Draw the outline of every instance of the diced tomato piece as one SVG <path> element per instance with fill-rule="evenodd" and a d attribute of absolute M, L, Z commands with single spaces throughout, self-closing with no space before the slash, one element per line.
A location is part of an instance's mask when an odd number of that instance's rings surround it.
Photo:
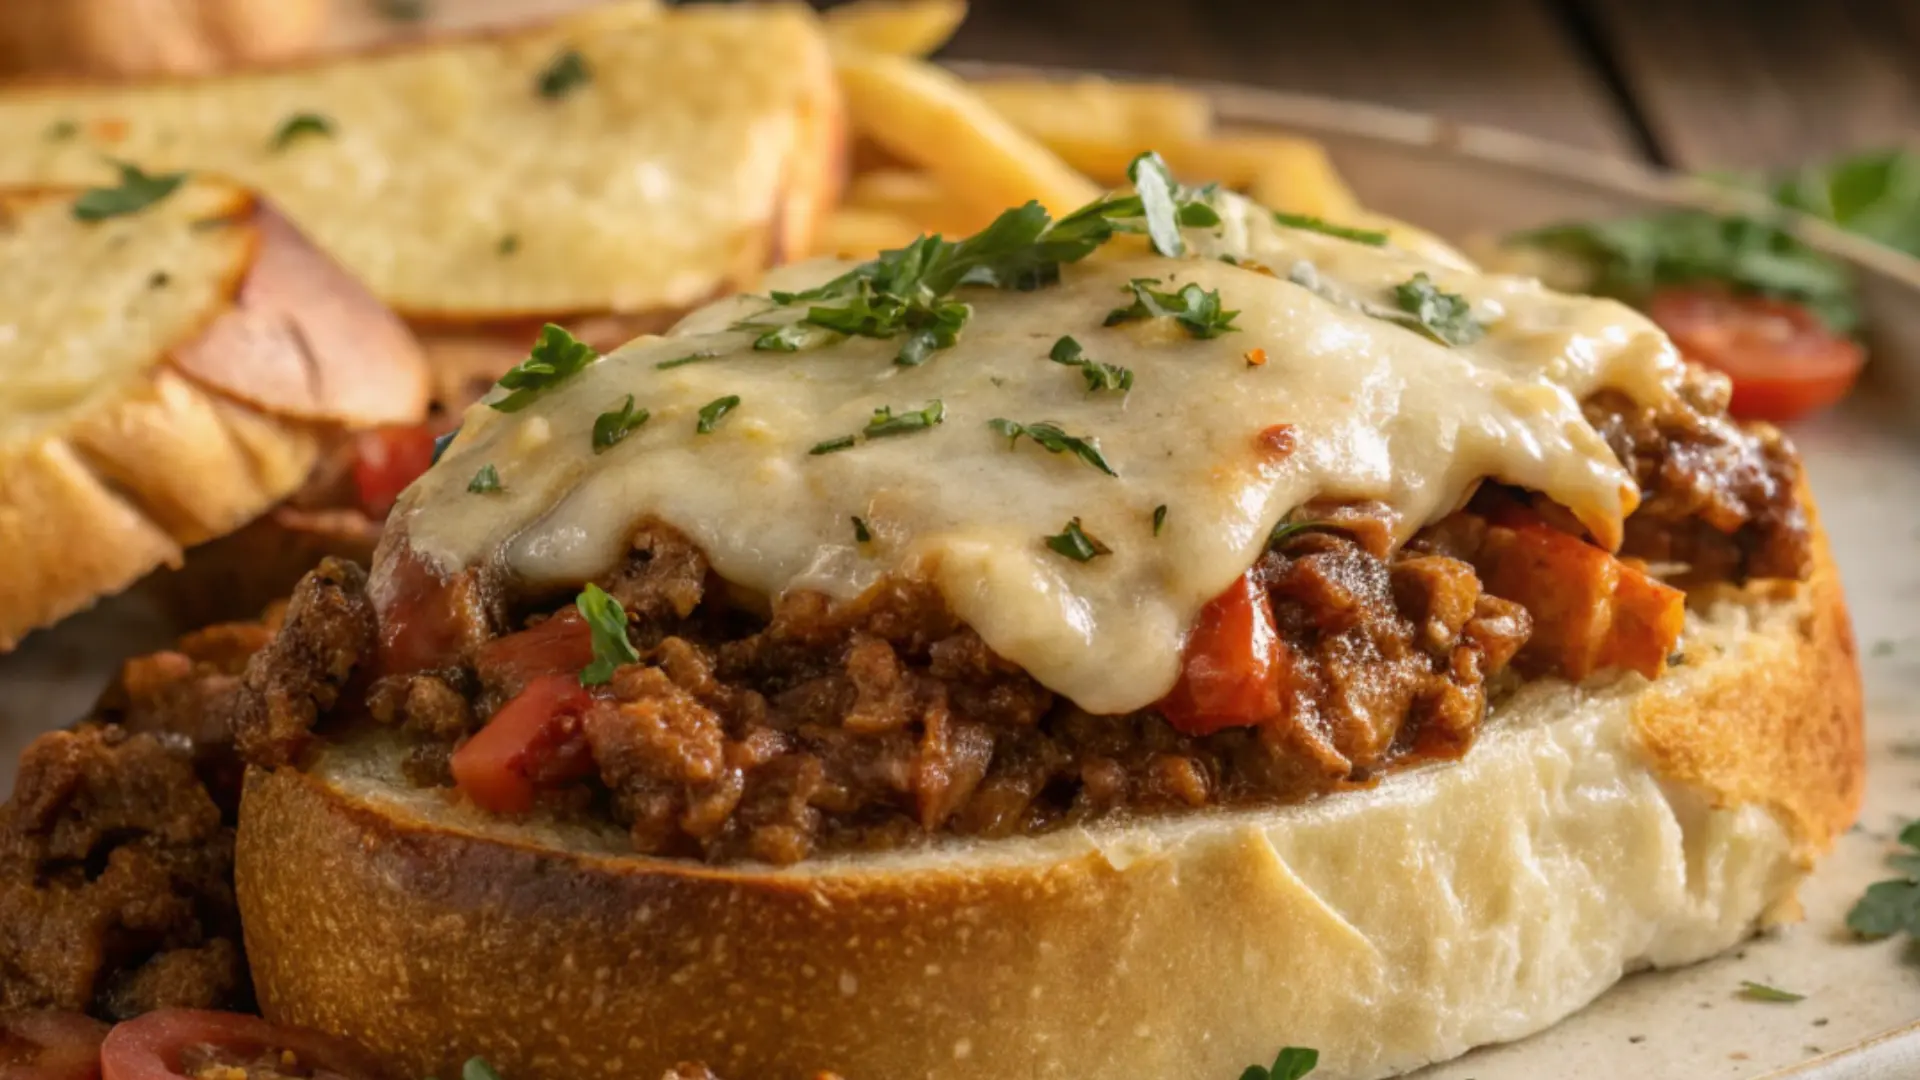
<path fill-rule="evenodd" d="M 1790 301 L 1736 293 L 1718 286 L 1675 287 L 1655 294 L 1648 303 L 1647 312 L 1688 359 L 1728 374 L 1734 386 L 1729 411 L 1739 417 L 1785 421 L 1828 406 L 1842 398 L 1856 381 L 1865 359 L 1860 343 L 1832 332 L 1807 307 Z"/>
<path fill-rule="evenodd" d="M 100 1046 L 109 1029 L 108 1025 L 79 1013 L 50 1010 L 0 1014 L 0 1080 L 97 1080 L 100 1074 Z"/>
<path fill-rule="evenodd" d="M 264 1060 L 274 1062 L 288 1075 L 326 1076 L 338 1080 L 379 1080 L 394 1075 L 367 1052 L 349 1041 L 305 1029 L 275 1024 L 256 1016 L 188 1009 L 162 1009 L 117 1025 L 106 1037 L 99 1056 L 105 1080 L 180 1080 L 199 1070 L 224 1065 L 241 1069 Z"/>
<path fill-rule="evenodd" d="M 457 788 L 485 810 L 505 814 L 524 813 L 532 808 L 537 790 L 588 775 L 592 768 L 581 732 L 581 717 L 593 703 L 593 697 L 580 685 L 577 674 L 544 675 L 534 679 L 496 713 L 489 723 L 454 753 L 450 765 Z"/>
<path fill-rule="evenodd" d="M 1279 680 L 1285 660 L 1285 647 L 1279 639 L 1268 592 L 1249 572 L 1202 610 L 1186 643 L 1181 676 L 1173 691 L 1158 706 L 1171 725 L 1186 735 L 1204 735 L 1229 727 L 1254 725 L 1277 715 L 1280 710 Z"/>
<path fill-rule="evenodd" d="M 585 620 L 575 607 L 567 607 L 548 619 L 526 630 L 498 638 L 481 647 L 476 658 L 476 670 L 486 685 L 503 689 L 507 694 L 516 694 L 537 676 L 563 673 L 577 675 L 594 660 L 591 632 Z"/>
<path fill-rule="evenodd" d="M 1525 666 L 1579 681 L 1600 670 L 1619 667 L 1653 677 L 1661 673 L 1681 631 L 1684 618 L 1684 594 L 1583 539 L 1513 513 L 1489 530 L 1476 565 L 1488 593 L 1520 603 L 1533 618 L 1533 633 L 1519 656 Z"/>
<path fill-rule="evenodd" d="M 355 437 L 352 476 L 359 508 L 370 517 L 382 520 L 390 513 L 404 489 L 428 470 L 432 463 L 436 433 L 428 424 L 405 427 L 392 427 L 363 432 Z"/>

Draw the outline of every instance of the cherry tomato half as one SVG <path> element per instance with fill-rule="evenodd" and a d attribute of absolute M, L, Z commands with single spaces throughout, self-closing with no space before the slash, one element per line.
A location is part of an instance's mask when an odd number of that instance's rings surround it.
<path fill-rule="evenodd" d="M 1859 343 L 1830 331 L 1808 308 L 1790 301 L 1738 294 L 1717 286 L 1686 286 L 1656 292 L 1647 305 L 1647 313 L 1669 335 L 1684 357 L 1728 375 L 1734 384 L 1730 412 L 1737 417 L 1785 421 L 1828 406 L 1842 398 L 1857 379 L 1865 355 Z"/>
<path fill-rule="evenodd" d="M 485 726 L 454 753 L 450 764 L 456 787 L 484 809 L 496 813 L 523 813 L 532 808 L 537 790 L 586 775 L 594 768 L 581 733 L 581 718 L 594 700 L 580 684 L 577 673 L 542 675 L 530 681 L 519 694 L 506 702 Z"/>
<path fill-rule="evenodd" d="M 1279 680 L 1285 647 L 1279 639 L 1267 590 L 1248 572 L 1202 610 L 1186 644 L 1180 681 L 1158 707 L 1171 725 L 1186 735 L 1203 735 L 1229 727 L 1254 725 L 1279 713 Z"/>
<path fill-rule="evenodd" d="M 180 1080 L 210 1066 L 268 1064 L 286 1075 L 312 1077 L 316 1080 L 380 1080 L 392 1074 L 367 1052 L 345 1040 L 304 1029 L 278 1025 L 256 1016 L 190 1009 L 162 1009 L 115 1026 L 106 1037 L 99 1056 L 105 1080 Z"/>
<path fill-rule="evenodd" d="M 355 437 L 352 475 L 359 508 L 370 517 L 383 520 L 392 509 L 403 490 L 431 467 L 436 433 L 430 425 L 391 427 L 364 432 Z"/>

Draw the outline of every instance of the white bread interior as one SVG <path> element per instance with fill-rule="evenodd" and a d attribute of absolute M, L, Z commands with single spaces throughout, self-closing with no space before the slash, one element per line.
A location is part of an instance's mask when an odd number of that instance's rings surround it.
<path fill-rule="evenodd" d="M 0 190 L 0 487 L 0 652 L 24 635 L 125 586 L 157 566 L 179 562 L 184 547 L 235 529 L 296 489 L 313 466 L 325 437 L 338 427 L 414 421 L 425 410 L 427 381 L 419 349 L 404 326 L 251 193 L 225 182 L 194 181 L 139 212 L 92 223 L 74 218 L 75 189 Z"/>
<path fill-rule="evenodd" d="M 1796 913 L 1795 886 L 1858 809 L 1862 770 L 1859 687 L 1853 644 L 1830 561 L 1809 584 L 1732 593 L 1689 613 L 1682 662 L 1655 684 L 1633 674 L 1577 688 L 1548 679 L 1504 698 L 1465 758 L 1389 775 L 1375 787 L 1286 808 L 1147 819 L 1014 841 L 952 842 L 901 853 L 816 860 L 788 868 L 718 867 L 631 857 L 618 830 L 499 820 L 398 781 L 396 750 L 375 738 L 327 750 L 310 770 L 250 774 L 238 836 L 237 883 L 258 997 L 267 1016 L 350 1035 L 420 1075 L 480 1052 L 515 1078 L 654 1076 L 678 1059 L 702 1058 L 723 1075 L 783 1080 L 830 1068 L 853 1080 L 1002 1080 L 1007 1077 L 1230 1080 L 1287 1044 L 1317 1047 L 1328 1080 L 1381 1077 L 1549 1027 L 1637 968 L 1690 964 Z"/>
<path fill-rule="evenodd" d="M 219 172 L 255 186 L 393 308 L 412 319 L 457 323 L 685 308 L 751 279 L 762 267 L 808 245 L 813 224 L 837 189 L 841 132 L 837 88 L 817 20 L 799 6 L 751 9 L 705 5 L 658 15 L 642 4 L 623 19 L 621 7 L 545 26 L 262 72 L 116 85 L 24 85 L 0 92 L 0 183 L 96 183 L 109 175 L 105 154 L 153 171 L 187 169 Z M 571 50 L 581 57 L 591 77 L 550 98 L 535 89 L 542 73 Z M 304 113 L 324 118 L 332 130 L 275 144 L 281 125 Z"/>

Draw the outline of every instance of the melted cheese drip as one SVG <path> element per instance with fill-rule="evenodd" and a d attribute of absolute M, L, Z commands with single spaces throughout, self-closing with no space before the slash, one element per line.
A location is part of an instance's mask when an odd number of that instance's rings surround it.
<path fill-rule="evenodd" d="M 1581 414 L 1579 399 L 1606 386 L 1651 403 L 1672 392 L 1680 363 L 1652 324 L 1613 302 L 1555 294 L 1526 279 L 1489 276 L 1276 224 L 1243 200 L 1222 195 L 1223 226 L 1189 233 L 1190 257 L 1163 259 L 1128 239 L 1065 271 L 1060 284 L 1029 293 L 963 290 L 975 310 L 957 345 L 915 369 L 891 363 L 899 342 L 859 339 L 796 354 L 750 351 L 752 334 L 726 328 L 767 303 L 743 297 L 694 315 L 667 337 L 637 340 L 514 415 L 476 405 L 450 455 L 407 494 L 398 518 L 414 549 L 450 567 L 498 558 L 513 576 L 541 586 L 577 585 L 618 563 L 637 519 L 653 515 L 688 534 L 723 578 L 767 595 L 812 588 L 845 600 L 892 572 L 924 575 L 991 647 L 1091 713 L 1123 713 L 1158 701 L 1177 680 L 1185 635 L 1200 609 L 1256 561 L 1274 524 L 1309 499 L 1380 500 L 1392 510 L 1398 540 L 1457 508 L 1485 476 L 1541 492 L 1573 511 L 1604 541 L 1614 539 L 1638 495 L 1628 475 Z M 1106 313 L 1131 301 L 1125 283 L 1143 276 L 1219 290 L 1239 329 L 1205 341 L 1161 321 L 1102 326 Z M 1361 309 L 1392 307 L 1391 289 L 1418 271 L 1469 299 L 1489 333 L 1473 346 L 1452 349 Z M 1095 437 L 1118 478 L 1023 439 L 1013 445 L 987 427 L 993 418 L 1053 421 L 1072 435 Z M 814 444 L 861 430 L 878 406 L 910 411 L 940 399 L 944 424 L 814 457 Z M 1132 393 L 1087 392 L 1080 372 L 1047 359 L 1059 336 L 1073 335 L 1092 358 L 1134 370 Z M 590 447 L 594 419 L 630 394 L 652 420 L 599 456 Z M 1042 540 L 1075 518 L 1112 553 L 1080 564 L 1051 551 Z M 698 408 L 727 394 L 742 400 L 711 435 L 695 434 Z M 469 495 L 466 482 L 491 462 L 505 490 Z M 1277 453 L 1262 431 L 1291 424 L 1295 449 Z M 703 349 L 721 356 L 661 371 L 657 364 Z M 1286 279 L 1299 263 L 1314 267 L 1316 289 Z M 856 543 L 852 516 L 870 525 L 872 542 Z M 1161 535 L 1153 535 L 1154 509 L 1169 508 Z M 1269 360 L 1252 367 L 1245 354 L 1258 347 Z M 1218 260 L 1225 253 L 1277 273 Z"/>

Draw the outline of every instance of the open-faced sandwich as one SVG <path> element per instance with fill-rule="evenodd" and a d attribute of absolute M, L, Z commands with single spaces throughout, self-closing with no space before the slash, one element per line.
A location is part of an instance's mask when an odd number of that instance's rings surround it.
<path fill-rule="evenodd" d="M 1656 327 L 1624 306 L 1420 258 L 1371 233 L 1267 210 L 1237 194 L 1179 186 L 1150 155 L 1134 163 L 1134 187 L 1057 219 L 1028 204 L 958 243 L 930 237 L 864 264 L 802 267 L 603 357 L 556 327 L 474 408 L 438 463 L 401 497 L 370 572 L 333 560 L 303 580 L 266 646 L 217 634 L 129 680 L 98 726 L 48 737 L 29 754 L 8 828 L 19 851 L 85 832 L 87 762 L 130 757 L 160 715 L 219 716 L 248 767 L 243 787 L 208 754 L 198 850 L 219 848 L 222 805 L 238 801 L 232 892 L 205 901 L 230 949 L 235 913 L 264 1015 L 355 1040 L 404 1075 L 441 1074 L 482 1053 L 510 1077 L 651 1076 L 691 1058 L 733 1077 L 1230 1077 L 1286 1046 L 1315 1048 L 1322 1076 L 1377 1077 L 1545 1028 L 1636 968 L 1691 963 L 1797 914 L 1795 887 L 1857 809 L 1861 768 L 1859 685 L 1841 595 L 1792 447 L 1774 430 L 1727 419 L 1725 379 L 1686 364 Z M 67 956 L 67 1005 L 96 987 L 161 982 L 108 964 L 79 977 Z M 12 902 L 51 920 L 60 903 L 23 885 Z"/>

